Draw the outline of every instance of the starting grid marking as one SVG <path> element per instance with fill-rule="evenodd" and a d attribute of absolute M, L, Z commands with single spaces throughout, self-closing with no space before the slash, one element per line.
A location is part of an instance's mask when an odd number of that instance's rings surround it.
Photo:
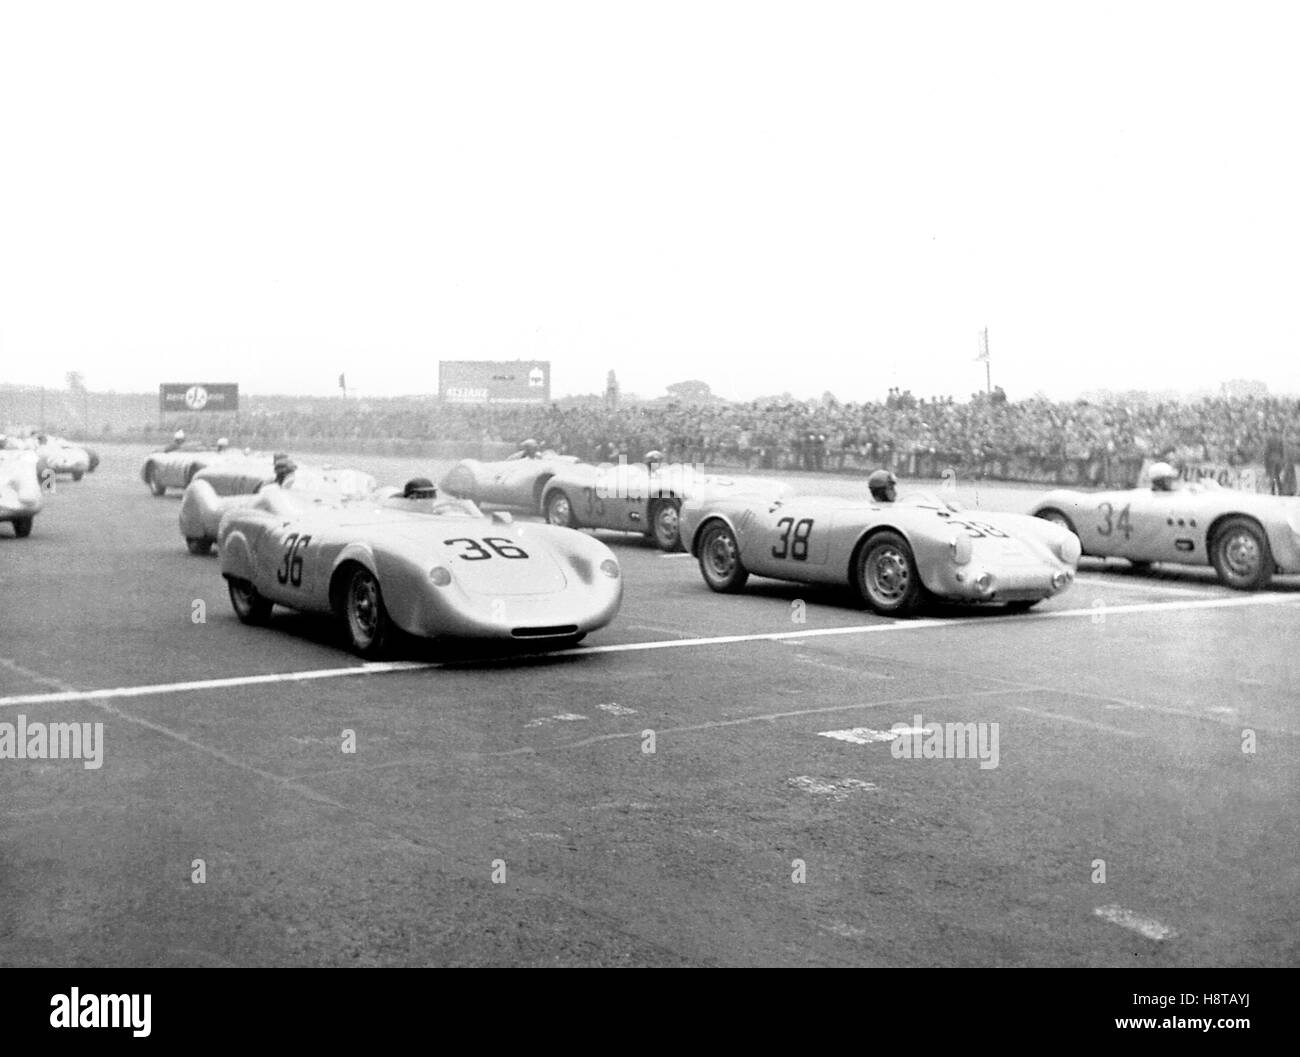
<path fill-rule="evenodd" d="M 74 690 L 0 697 L 0 708 L 59 703 L 90 702 L 303 681 L 376 675 L 394 672 L 463 667 L 463 662 L 394 661 L 365 663 L 347 667 L 90 690 Z M 773 641 L 777 642 L 824 637 L 990 626 L 988 617 L 969 618 L 902 620 L 877 624 L 696 638 L 674 639 L 584 647 L 533 654 L 512 655 L 512 660 L 525 656 L 579 656 Z M 1142 603 L 1115 606 L 1105 605 L 1005 617 L 1005 621 L 1019 623 L 1122 615 L 1300 604 L 1300 595 L 1266 594 L 1180 601 Z"/>

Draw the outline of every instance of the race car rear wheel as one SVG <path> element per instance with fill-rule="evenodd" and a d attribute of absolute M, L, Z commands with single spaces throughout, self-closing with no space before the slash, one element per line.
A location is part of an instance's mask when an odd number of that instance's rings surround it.
<path fill-rule="evenodd" d="M 194 555 L 204 556 L 209 554 L 215 541 L 208 537 L 187 537 L 186 541 L 189 552 Z"/>
<path fill-rule="evenodd" d="M 1231 518 L 1218 528 L 1210 545 L 1212 562 L 1222 583 L 1235 590 L 1260 590 L 1269 583 L 1273 574 L 1274 564 L 1267 538 L 1257 523 L 1243 518 Z"/>
<path fill-rule="evenodd" d="M 712 590 L 722 593 L 732 593 L 742 589 L 749 575 L 740 559 L 737 541 L 731 529 L 723 522 L 715 521 L 704 528 L 699 547 L 699 563 L 703 579 Z"/>
<path fill-rule="evenodd" d="M 19 518 L 12 521 L 15 537 L 24 538 L 29 536 L 32 530 L 33 518 Z"/>
<path fill-rule="evenodd" d="M 661 550 L 669 552 L 684 550 L 680 537 L 679 521 L 680 501 L 673 499 L 655 501 L 649 510 L 650 530 L 649 536 Z"/>
<path fill-rule="evenodd" d="M 561 490 L 556 490 L 547 497 L 545 514 L 547 523 L 553 525 L 561 527 L 576 528 L 577 524 L 571 501 L 565 492 Z"/>
<path fill-rule="evenodd" d="M 260 625 L 266 623 L 271 614 L 273 603 L 259 594 L 253 584 L 247 580 L 232 577 L 228 579 L 228 587 L 233 609 L 241 622 L 251 625 Z"/>
<path fill-rule="evenodd" d="M 870 538 L 860 551 L 857 572 L 858 588 L 865 602 L 877 613 L 887 616 L 907 616 L 913 614 L 924 601 L 924 589 L 921 583 L 911 548 L 905 539 L 896 533 L 886 531 Z"/>
<path fill-rule="evenodd" d="M 164 495 L 166 491 L 166 486 L 158 481 L 157 468 L 151 465 L 148 470 L 146 476 L 146 481 L 152 493 L 156 498 Z"/>
<path fill-rule="evenodd" d="M 1059 510 L 1054 508 L 1046 508 L 1038 512 L 1036 516 L 1042 519 L 1058 525 L 1066 529 L 1071 532 L 1076 532 L 1075 528 L 1071 520 L 1066 514 Z"/>
<path fill-rule="evenodd" d="M 369 570 L 358 566 L 353 572 L 348 582 L 345 598 L 345 620 L 352 648 L 361 657 L 371 659 L 381 656 L 385 652 L 393 632 L 393 626 L 385 608 L 379 583 Z"/>

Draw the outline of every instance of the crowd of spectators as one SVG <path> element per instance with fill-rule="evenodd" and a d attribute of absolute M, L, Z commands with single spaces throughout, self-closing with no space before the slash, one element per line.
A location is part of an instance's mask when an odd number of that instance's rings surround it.
<path fill-rule="evenodd" d="M 450 405 L 400 398 L 307 406 L 295 411 L 245 412 L 238 421 L 217 425 L 209 415 L 169 423 L 196 434 L 221 429 L 252 445 L 367 439 L 513 444 L 532 436 L 544 446 L 592 460 L 639 457 L 650 448 L 663 451 L 669 460 L 789 469 L 853 469 L 889 465 L 927 452 L 965 463 L 1018 456 L 1071 459 L 1168 459 L 1181 463 L 1215 463 L 1232 466 L 1261 462 L 1267 446 L 1292 448 L 1300 437 L 1300 401 L 1286 397 L 1220 397 L 1191 402 L 1121 400 L 1061 402 L 1038 398 L 1008 402 L 1004 393 L 976 394 L 961 402 L 949 397 L 918 398 L 908 391 L 891 390 L 883 402 L 855 402 L 779 400 L 682 404 L 655 401 L 612 408 L 599 403 L 534 405 Z"/>

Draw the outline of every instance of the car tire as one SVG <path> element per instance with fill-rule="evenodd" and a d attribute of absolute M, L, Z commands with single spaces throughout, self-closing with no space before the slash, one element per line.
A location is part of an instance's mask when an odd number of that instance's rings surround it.
<path fill-rule="evenodd" d="M 925 600 L 926 593 L 919 576 L 911 547 L 901 535 L 890 530 L 873 535 L 860 549 L 855 569 L 859 593 L 866 604 L 879 615 L 894 617 L 910 616 L 918 610 Z"/>
<path fill-rule="evenodd" d="M 157 476 L 157 468 L 151 464 L 147 472 L 146 481 L 153 496 L 160 497 L 164 495 L 166 491 L 166 486 L 160 483 Z"/>
<path fill-rule="evenodd" d="M 1008 613 L 1015 614 L 1027 612 L 1040 603 L 1043 599 L 1035 599 L 1033 600 L 1019 600 L 1006 603 L 1005 608 Z"/>
<path fill-rule="evenodd" d="M 23 538 L 30 536 L 33 525 L 33 518 L 16 518 L 12 523 L 14 532 L 16 537 Z"/>
<path fill-rule="evenodd" d="M 749 575 L 740 558 L 738 545 L 732 529 L 720 520 L 707 524 L 701 535 L 698 553 L 701 573 L 707 585 L 717 593 L 735 593 L 743 588 Z"/>
<path fill-rule="evenodd" d="M 658 500 L 651 504 L 648 513 L 650 524 L 649 537 L 659 549 L 669 553 L 684 550 L 680 535 L 680 500 L 672 499 Z"/>
<path fill-rule="evenodd" d="M 385 654 L 394 636 L 394 628 L 385 608 L 379 582 L 367 568 L 357 566 L 348 579 L 343 598 L 343 616 L 351 648 L 359 656 L 365 659 L 377 659 Z"/>
<path fill-rule="evenodd" d="M 186 543 L 190 554 L 198 556 L 205 556 L 209 554 L 215 541 L 208 537 L 186 537 Z"/>
<path fill-rule="evenodd" d="M 1235 590 L 1257 590 L 1266 587 L 1273 575 L 1274 562 L 1266 535 L 1257 523 L 1249 519 L 1237 517 L 1228 519 L 1215 531 L 1210 547 L 1212 562 L 1221 582 L 1226 586 Z"/>
<path fill-rule="evenodd" d="M 81 481 L 84 475 L 84 471 L 77 470 L 72 472 L 72 478 L 75 483 Z"/>
<path fill-rule="evenodd" d="M 232 606 L 240 621 L 246 624 L 255 626 L 264 625 L 269 619 L 274 605 L 271 601 L 260 595 L 253 584 L 249 581 L 234 577 L 228 577 L 228 588 Z"/>
<path fill-rule="evenodd" d="M 571 500 L 563 490 L 557 489 L 548 496 L 545 502 L 545 518 L 548 524 L 561 527 L 572 528 L 578 527 Z"/>
<path fill-rule="evenodd" d="M 1044 508 L 1036 513 L 1035 517 L 1057 524 L 1071 532 L 1077 534 L 1075 527 L 1068 515 L 1056 508 Z"/>

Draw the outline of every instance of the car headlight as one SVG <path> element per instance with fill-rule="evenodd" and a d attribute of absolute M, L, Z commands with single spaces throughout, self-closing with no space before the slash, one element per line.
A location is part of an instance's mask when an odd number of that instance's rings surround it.
<path fill-rule="evenodd" d="M 1073 577 L 1072 573 L 1068 570 L 1061 570 L 1054 574 L 1052 578 L 1052 585 L 1055 590 L 1060 590 L 1066 586 L 1072 581 Z"/>
<path fill-rule="evenodd" d="M 991 589 L 993 582 L 993 577 L 989 572 L 983 572 L 974 581 L 974 586 L 982 593 L 986 593 Z"/>
<path fill-rule="evenodd" d="M 440 566 L 436 566 L 430 570 L 429 575 L 431 580 L 435 586 L 442 587 L 448 586 L 451 582 L 452 578 L 451 573 L 444 567 Z"/>
<path fill-rule="evenodd" d="M 599 567 L 601 572 L 608 577 L 612 579 L 618 579 L 620 575 L 620 570 L 617 562 L 612 559 L 607 559 L 602 561 Z"/>
<path fill-rule="evenodd" d="M 1074 533 L 1067 530 L 1056 549 L 1058 555 L 1063 562 L 1072 565 L 1076 565 L 1081 557 L 1081 542 Z"/>
<path fill-rule="evenodd" d="M 955 565 L 965 565 L 972 559 L 973 547 L 970 536 L 964 532 L 954 536 L 950 543 L 950 552 Z"/>

